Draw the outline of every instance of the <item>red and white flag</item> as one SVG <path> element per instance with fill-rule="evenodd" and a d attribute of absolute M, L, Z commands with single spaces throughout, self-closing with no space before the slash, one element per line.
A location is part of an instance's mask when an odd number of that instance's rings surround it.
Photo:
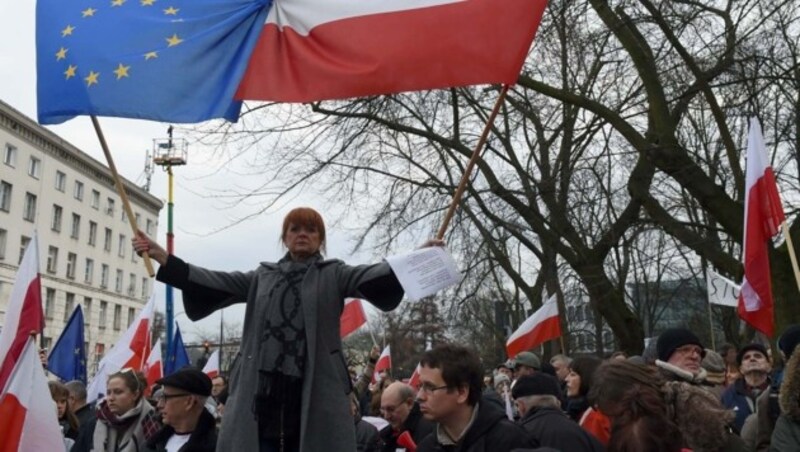
<path fill-rule="evenodd" d="M 547 341 L 558 337 L 562 334 L 561 330 L 558 307 L 555 295 L 553 295 L 535 312 L 527 319 L 522 324 L 508 339 L 506 345 L 507 354 L 509 358 L 513 358 L 520 352 L 531 349 Z"/>
<path fill-rule="evenodd" d="M 743 254 L 744 276 L 739 297 L 738 308 L 738 315 L 754 328 L 771 338 L 774 331 L 774 318 L 770 268 L 768 252 L 768 240 L 778 233 L 785 218 L 773 171 L 769 163 L 760 124 L 754 117 L 750 122 L 747 152 L 746 173 L 745 218 L 743 242 Z"/>
<path fill-rule="evenodd" d="M 367 318 L 362 304 L 362 300 L 357 298 L 346 298 L 344 302 L 344 307 L 340 319 L 340 337 L 343 338 L 355 331 L 367 322 Z"/>
<path fill-rule="evenodd" d="M 15 280 L 6 309 L 4 322 L 0 336 L 0 388 L 4 387 L 30 336 L 41 333 L 44 327 L 44 314 L 42 308 L 41 285 L 39 270 L 38 235 L 34 232 L 33 236 L 28 244 L 17 272 Z"/>
<path fill-rule="evenodd" d="M 152 387 L 158 379 L 163 378 L 163 363 L 161 349 L 161 342 L 159 338 L 154 344 L 148 357 L 144 372 L 146 376 L 148 387 Z"/>
<path fill-rule="evenodd" d="M 391 346 L 387 345 L 382 352 L 375 366 L 373 376 L 372 383 L 376 383 L 379 379 L 379 376 L 382 371 L 391 369 L 391 356 L 390 347 Z"/>
<path fill-rule="evenodd" d="M 421 383 L 420 380 L 420 372 L 421 364 L 420 366 L 419 362 L 414 371 L 409 379 L 408 384 L 415 389 L 419 388 Z"/>
<path fill-rule="evenodd" d="M 23 349 L 0 397 L 0 452 L 21 452 L 62 451 L 65 447 L 57 416 L 56 406 L 50 394 L 46 377 L 33 339 L 29 337 L 23 345 Z"/>
<path fill-rule="evenodd" d="M 151 348 L 151 342 L 150 327 L 155 309 L 155 294 L 153 294 L 148 302 L 136 318 L 110 351 L 103 357 L 98 366 L 98 370 L 87 389 L 87 401 L 91 402 L 105 395 L 107 377 L 125 368 L 129 368 L 139 371 L 143 370 L 147 361 Z"/>
<path fill-rule="evenodd" d="M 486 83 L 515 84 L 546 6 L 546 0 L 386 0 L 376 1 L 282 0 L 273 4 L 236 96 L 241 99 L 301 102 L 336 99 Z"/>
<path fill-rule="evenodd" d="M 205 365 L 201 371 L 206 374 L 212 379 L 219 376 L 220 372 L 219 353 L 219 348 L 210 355 Z"/>

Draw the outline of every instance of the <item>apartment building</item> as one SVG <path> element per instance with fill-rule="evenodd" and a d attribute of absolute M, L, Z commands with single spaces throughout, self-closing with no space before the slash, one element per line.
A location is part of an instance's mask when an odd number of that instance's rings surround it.
<path fill-rule="evenodd" d="M 48 349 L 58 337 L 75 306 L 82 305 L 85 317 L 85 336 L 90 374 L 98 361 L 132 322 L 151 294 L 153 283 L 139 257 L 132 251 L 130 225 L 115 189 L 111 174 L 107 167 L 0 100 L 0 242 L 0 326 L 3 321 L 18 265 L 35 230 L 38 234 L 43 306 L 47 324 L 41 342 Z M 153 237 L 157 235 L 159 210 L 164 206 L 160 200 L 126 179 L 124 183 L 139 227 Z"/>

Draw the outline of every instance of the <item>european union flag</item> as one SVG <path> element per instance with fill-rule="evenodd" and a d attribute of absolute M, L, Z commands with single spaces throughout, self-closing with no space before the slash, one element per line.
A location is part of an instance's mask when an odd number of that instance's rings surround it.
<path fill-rule="evenodd" d="M 237 120 L 241 105 L 234 96 L 266 18 L 272 0 L 39 0 L 37 4 L 37 61 L 38 119 L 41 124 L 58 124 L 79 115 L 97 115 L 149 119 L 170 122 L 187 123 L 222 117 L 232 121 Z"/>
<path fill-rule="evenodd" d="M 69 319 L 65 327 L 48 357 L 48 370 L 63 380 L 67 381 L 76 380 L 81 380 L 84 384 L 87 382 L 86 363 L 86 353 L 84 339 L 84 319 L 81 307 L 79 304 L 74 310 Z"/>
<path fill-rule="evenodd" d="M 169 375 L 182 368 L 191 365 L 190 360 L 182 339 L 179 327 L 176 323 L 174 339 L 172 341 L 170 350 L 168 350 L 167 360 L 164 366 L 164 376 Z"/>

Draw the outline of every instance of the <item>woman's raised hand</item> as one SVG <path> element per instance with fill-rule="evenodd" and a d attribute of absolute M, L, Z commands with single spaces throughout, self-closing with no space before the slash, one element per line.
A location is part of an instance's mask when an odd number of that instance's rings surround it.
<path fill-rule="evenodd" d="M 146 234 L 138 230 L 136 235 L 132 240 L 133 247 L 137 255 L 141 256 L 144 252 L 148 253 L 150 257 L 161 265 L 166 265 L 168 254 L 165 249 L 156 242 L 148 237 Z"/>

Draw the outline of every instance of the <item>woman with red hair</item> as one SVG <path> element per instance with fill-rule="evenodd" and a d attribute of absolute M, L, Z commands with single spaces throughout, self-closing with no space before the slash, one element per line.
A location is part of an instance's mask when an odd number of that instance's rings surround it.
<path fill-rule="evenodd" d="M 339 260 L 324 258 L 326 234 L 322 215 L 310 208 L 296 208 L 288 213 L 283 222 L 281 240 L 288 252 L 276 263 L 264 262 L 256 269 L 246 273 L 213 271 L 189 264 L 170 254 L 140 231 L 134 241 L 134 248 L 139 253 L 146 252 L 161 265 L 156 279 L 181 289 L 187 317 L 197 321 L 217 310 L 236 303 L 247 303 L 238 367 L 231 372 L 229 396 L 218 442 L 218 450 L 287 451 L 356 450 L 355 432 L 349 410 L 348 395 L 352 388 L 341 344 L 339 321 L 345 297 L 365 298 L 381 310 L 390 311 L 399 304 L 404 292 L 387 262 L 370 265 L 350 266 Z M 432 240 L 425 245 L 442 245 L 441 241 Z"/>

